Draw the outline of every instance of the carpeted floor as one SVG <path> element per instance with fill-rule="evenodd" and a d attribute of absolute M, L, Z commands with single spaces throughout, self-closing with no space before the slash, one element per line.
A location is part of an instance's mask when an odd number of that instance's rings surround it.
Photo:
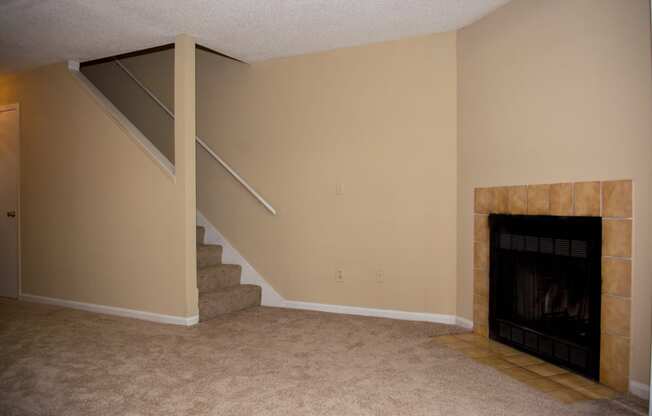
<path fill-rule="evenodd" d="M 590 401 L 565 405 L 491 368 L 477 363 L 458 352 L 436 344 L 429 336 L 461 331 L 451 326 L 260 307 L 229 315 L 188 329 L 47 306 L 3 300 L 0 304 L 0 415 L 338 415 L 556 415 L 630 415 L 626 401 Z"/>

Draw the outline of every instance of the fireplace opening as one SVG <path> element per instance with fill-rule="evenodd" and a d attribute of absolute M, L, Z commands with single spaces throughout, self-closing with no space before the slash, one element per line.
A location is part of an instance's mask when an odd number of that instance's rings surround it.
<path fill-rule="evenodd" d="M 491 338 L 593 379 L 599 380 L 600 342 L 601 266 L 601 246 L 602 226 L 601 217 L 564 217 L 491 214 L 489 218 L 490 232 L 490 293 L 489 332 Z"/>

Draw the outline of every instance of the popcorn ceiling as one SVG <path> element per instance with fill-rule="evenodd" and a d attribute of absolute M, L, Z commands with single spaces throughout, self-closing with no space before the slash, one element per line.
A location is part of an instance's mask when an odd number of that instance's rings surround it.
<path fill-rule="evenodd" d="M 187 33 L 197 37 L 197 43 L 249 62 L 396 39 L 458 29 L 480 18 L 509 0 L 220 0 L 196 0 L 191 2 L 174 0 L 0 0 L 0 73 L 71 59 L 81 61 L 123 53 L 172 42 L 177 33 Z"/>

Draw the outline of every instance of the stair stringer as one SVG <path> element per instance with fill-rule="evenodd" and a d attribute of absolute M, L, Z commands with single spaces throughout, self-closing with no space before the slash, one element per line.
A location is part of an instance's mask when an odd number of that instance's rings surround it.
<path fill-rule="evenodd" d="M 241 284 L 251 284 L 260 286 L 262 289 L 262 296 L 261 303 L 263 306 L 282 307 L 287 307 L 285 299 L 250 265 L 247 261 L 224 237 L 201 212 L 197 211 L 197 217 L 196 222 L 198 226 L 204 227 L 205 231 L 204 244 L 222 245 L 222 264 L 236 264 L 242 267 Z"/>

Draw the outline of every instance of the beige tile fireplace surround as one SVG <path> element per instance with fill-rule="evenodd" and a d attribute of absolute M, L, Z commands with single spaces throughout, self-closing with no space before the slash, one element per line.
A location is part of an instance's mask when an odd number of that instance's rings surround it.
<path fill-rule="evenodd" d="M 590 216 L 602 216 L 603 233 L 602 244 L 602 288 L 600 382 L 618 391 L 626 392 L 628 388 L 630 348 L 632 225 L 632 180 L 613 181 L 546 184 L 482 188 L 475 188 L 474 193 L 473 269 L 474 277 L 474 329 L 477 334 L 488 337 L 489 296 L 489 235 L 488 214 L 493 213 L 503 213 L 529 215 Z"/>

